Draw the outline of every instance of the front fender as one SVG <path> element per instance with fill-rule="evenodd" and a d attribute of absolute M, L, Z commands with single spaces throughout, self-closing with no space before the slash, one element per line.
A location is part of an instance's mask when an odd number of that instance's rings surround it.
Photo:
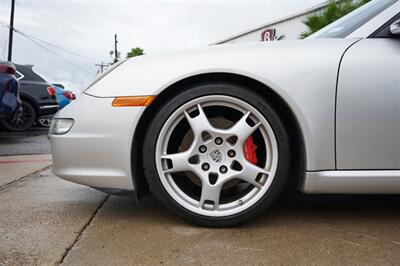
<path fill-rule="evenodd" d="M 309 39 L 311 40 L 274 42 L 268 43 L 255 43 L 213 46 L 205 49 L 160 55 L 142 56 L 129 60 L 121 65 L 88 89 L 86 93 L 99 97 L 109 97 L 143 95 L 156 95 L 178 81 L 196 75 L 210 73 L 231 73 L 249 77 L 264 84 L 273 90 L 288 104 L 299 123 L 304 139 L 306 151 L 306 171 L 335 169 L 334 136 L 335 102 L 337 75 L 341 57 L 347 48 L 358 40 L 354 39 Z"/>

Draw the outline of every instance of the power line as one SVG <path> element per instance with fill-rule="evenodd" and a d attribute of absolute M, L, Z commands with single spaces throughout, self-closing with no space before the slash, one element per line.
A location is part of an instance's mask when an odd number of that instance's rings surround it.
<path fill-rule="evenodd" d="M 62 56 L 53 51 L 47 47 L 41 44 L 41 43 L 23 32 L 20 31 L 14 28 L 14 31 L 24 37 L 33 42 L 43 49 L 52 54 L 58 57 L 67 63 L 91 75 L 94 74 L 81 67 L 68 60 Z M 0 22 L 0 24 L 1 26 L 9 28 L 9 25 L 3 25 L 5 24 Z"/>
<path fill-rule="evenodd" d="M 16 7 L 27 12 L 31 12 L 31 9 L 26 9 L 25 6 L 20 4 L 21 0 L 16 1 Z M 24 32 L 25 34 L 30 35 L 30 37 L 36 38 L 36 40 L 46 43 L 59 49 L 59 46 L 53 44 L 40 39 L 40 38 L 34 36 L 25 32 Z M 60 38 L 58 39 L 63 39 L 65 36 L 57 30 L 56 30 L 51 33 L 54 35 L 56 35 Z M 78 56 L 84 57 L 86 60 L 87 56 L 83 56 L 80 54 L 72 52 L 72 53 L 69 51 L 63 48 L 60 49 L 61 51 L 62 50 Z M 47 24 L 45 25 L 42 24 L 42 21 L 36 20 L 40 27 L 45 27 L 49 26 Z M 62 15 L 60 12 L 59 14 L 57 10 L 53 10 L 51 11 L 56 11 L 58 15 Z M 74 48 L 78 47 L 74 45 Z M 57 20 L 59 17 L 60 16 L 57 16 Z"/>
<path fill-rule="evenodd" d="M 46 44 L 53 47 L 65 52 L 85 59 L 95 61 L 93 62 L 98 62 L 98 60 L 94 58 L 84 55 L 77 53 L 61 47 L 57 45 L 44 40 L 25 32 L 22 32 L 25 34 L 34 39 L 38 41 Z M 56 9 L 53 10 L 60 16 L 66 17 L 63 13 Z M 22 9 L 24 8 L 18 3 L 20 2 L 16 0 L 15 2 L 18 7 Z M 72 24 L 70 20 L 66 20 L 70 25 L 75 26 Z M 78 26 L 76 25 L 75 25 L 76 28 Z"/>
<path fill-rule="evenodd" d="M 35 41 L 41 42 L 45 44 L 53 47 L 60 50 L 73 55 L 76 56 L 89 60 L 97 62 L 97 60 L 93 58 L 68 50 L 59 46 L 49 42 L 41 39 L 32 35 L 22 31 L 15 28 L 14 27 L 14 31 L 22 35 L 23 34 L 31 38 L 37 40 Z M 10 28 L 11 27 L 7 24 L 3 23 L 0 21 L 0 25 L 1 25 L 4 27 Z"/>
<path fill-rule="evenodd" d="M 8 29 L 9 29 L 10 26 L 7 24 L 1 21 L 0 22 L 0 26 L 4 27 Z"/>
<path fill-rule="evenodd" d="M 22 33 L 37 41 L 41 42 L 58 49 L 60 50 L 71 54 L 85 59 L 93 61 L 97 61 L 96 59 L 83 55 L 79 54 L 75 52 L 70 51 L 64 48 L 58 46 L 47 41 L 42 40 L 32 35 L 26 33 Z M 21 31 L 15 29 L 15 31 L 21 34 Z"/>
<path fill-rule="evenodd" d="M 81 67 L 68 60 L 62 56 L 53 51 L 39 43 L 39 42 L 33 39 L 32 39 L 24 34 L 20 32 L 16 31 L 18 33 L 28 39 L 35 43 L 39 46 L 47 51 L 52 54 L 58 57 L 67 63 L 89 74 L 94 74 Z"/>
<path fill-rule="evenodd" d="M 67 63 L 89 74 L 94 74 L 81 67 L 68 60 L 62 56 L 53 51 L 47 47 L 43 45 L 37 41 L 33 39 L 32 39 L 24 34 L 18 31 L 15 32 L 19 33 L 22 36 L 35 43 L 40 47 L 45 50 L 54 55 L 57 57 L 58 57 Z"/>

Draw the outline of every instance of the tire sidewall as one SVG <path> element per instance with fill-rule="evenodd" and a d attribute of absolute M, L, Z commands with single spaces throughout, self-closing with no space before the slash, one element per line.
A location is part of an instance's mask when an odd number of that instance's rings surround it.
<path fill-rule="evenodd" d="M 164 102 L 150 123 L 147 132 L 144 143 L 143 156 L 145 175 L 153 194 L 171 210 L 181 217 L 195 224 L 206 226 L 219 227 L 233 226 L 244 222 L 254 216 L 260 213 L 270 206 L 279 194 L 286 183 L 290 162 L 288 137 L 283 123 L 276 112 L 273 109 L 264 99 L 264 97 L 254 92 L 247 88 L 233 84 L 213 82 L 212 83 L 199 84 L 191 87 L 180 93 L 172 96 Z M 277 142 L 278 150 L 278 164 L 274 179 L 269 188 L 260 200 L 256 203 L 240 213 L 228 216 L 214 217 L 201 215 L 190 211 L 177 203 L 169 194 L 164 187 L 157 172 L 155 157 L 156 147 L 159 134 L 164 124 L 173 112 L 185 103 L 197 98 L 209 95 L 222 95 L 234 97 L 246 102 L 255 108 L 266 118 L 274 133 Z"/>
<path fill-rule="evenodd" d="M 33 125 L 36 120 L 36 113 L 34 108 L 29 102 L 22 100 L 21 103 L 23 108 L 23 112 L 29 111 L 32 115 L 32 118 L 30 122 L 26 124 L 25 125 L 24 127 L 20 128 L 15 127 L 14 124 L 10 123 L 8 120 L 8 119 L 2 121 L 2 125 L 7 129 L 11 131 L 24 131 L 28 129 Z"/>

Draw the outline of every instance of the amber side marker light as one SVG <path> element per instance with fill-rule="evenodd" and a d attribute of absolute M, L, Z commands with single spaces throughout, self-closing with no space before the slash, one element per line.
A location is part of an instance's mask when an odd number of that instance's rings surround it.
<path fill-rule="evenodd" d="M 154 96 L 125 96 L 123 97 L 117 97 L 113 100 L 112 105 L 114 107 L 126 107 L 143 106 L 147 106 L 151 104 L 156 97 Z"/>

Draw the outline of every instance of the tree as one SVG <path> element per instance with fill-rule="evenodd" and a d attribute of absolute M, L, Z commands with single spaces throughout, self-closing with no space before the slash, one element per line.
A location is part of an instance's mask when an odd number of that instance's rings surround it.
<path fill-rule="evenodd" d="M 144 50 L 139 47 L 135 47 L 137 48 L 132 48 L 130 52 L 127 53 L 127 58 L 128 58 L 144 55 Z"/>
<path fill-rule="evenodd" d="M 370 1 L 371 0 L 345 0 L 339 1 L 331 0 L 325 9 L 321 12 L 310 15 L 306 19 L 303 23 L 308 27 L 308 30 L 301 33 L 300 38 L 303 39 L 323 28 L 338 19 L 342 17 Z"/>

